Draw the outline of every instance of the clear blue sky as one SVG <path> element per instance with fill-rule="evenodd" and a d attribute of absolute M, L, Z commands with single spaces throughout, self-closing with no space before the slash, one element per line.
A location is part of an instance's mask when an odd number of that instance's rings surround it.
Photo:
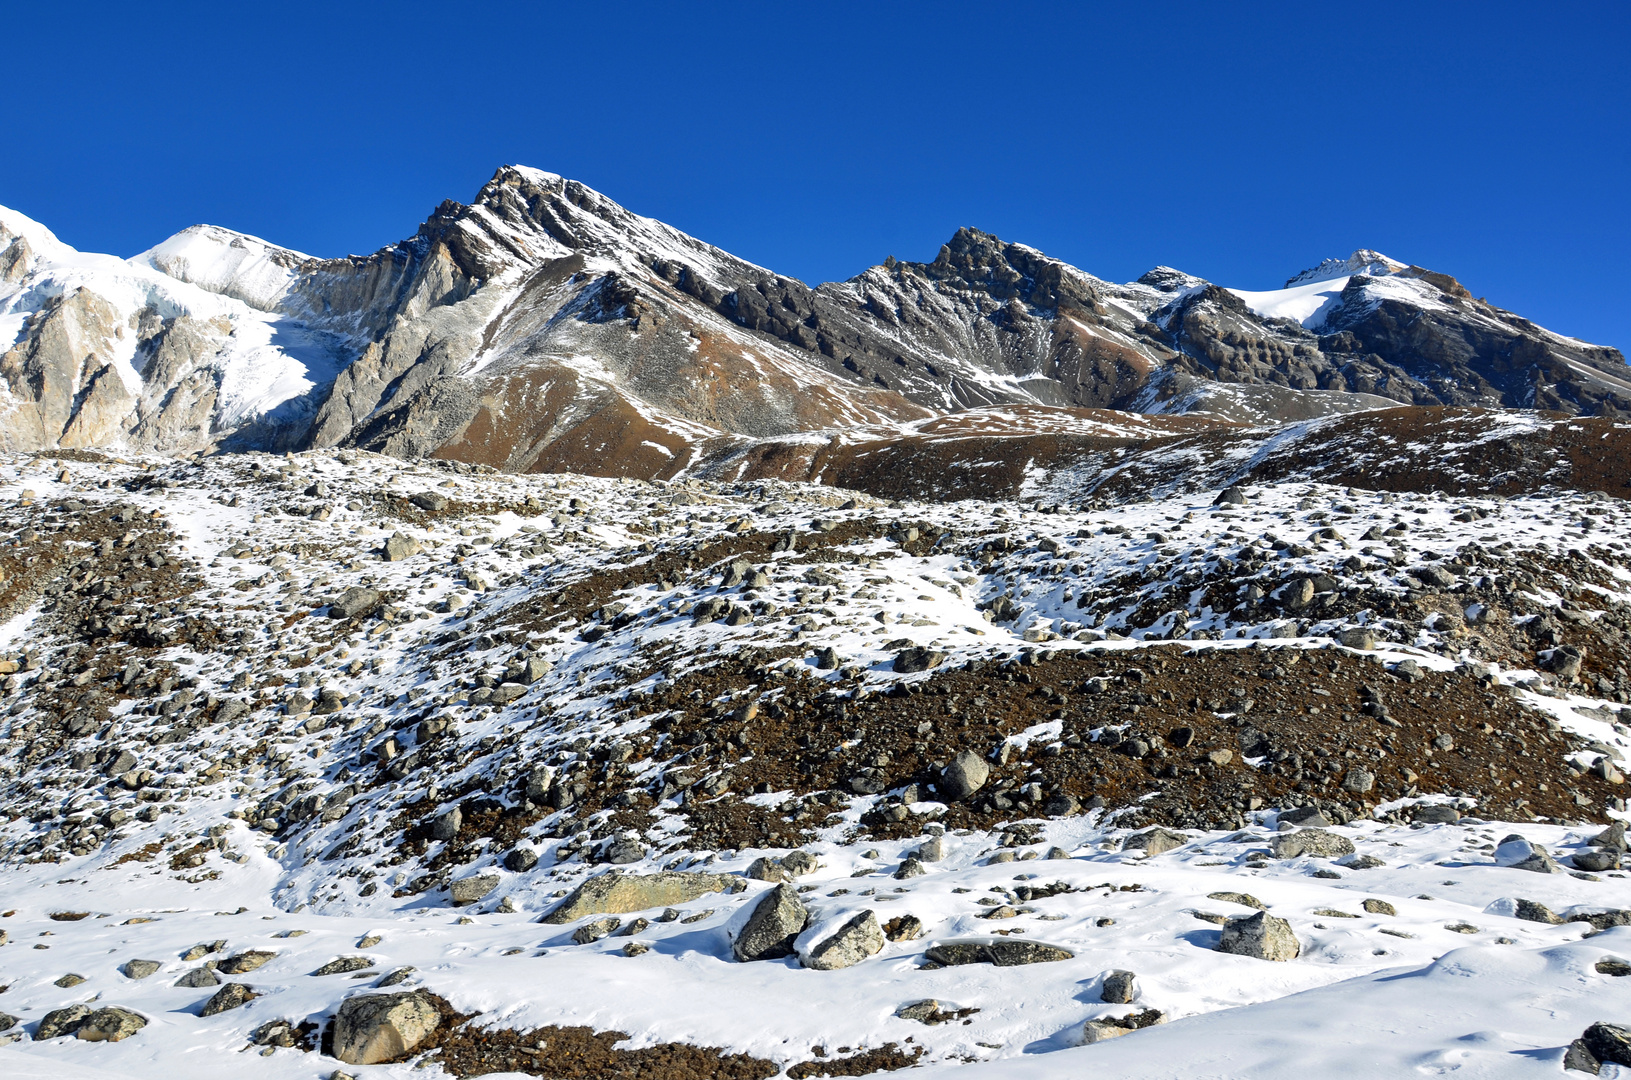
<path fill-rule="evenodd" d="M 887 255 L 927 261 L 959 225 L 974 225 L 1121 281 L 1162 262 L 1238 288 L 1273 288 L 1298 269 L 1364 245 L 1457 276 L 1474 292 L 1566 334 L 1631 348 L 1630 209 L 1631 6 L 1621 3 L 972 4 L 396 3 L 9 4 L 4 12 L 6 104 L 0 126 L 0 198 L 80 248 L 129 255 L 194 222 L 218 223 L 321 256 L 367 251 L 409 235 L 441 198 L 470 199 L 498 164 L 518 162 L 574 176 L 631 208 L 809 283 L 850 276 Z"/>

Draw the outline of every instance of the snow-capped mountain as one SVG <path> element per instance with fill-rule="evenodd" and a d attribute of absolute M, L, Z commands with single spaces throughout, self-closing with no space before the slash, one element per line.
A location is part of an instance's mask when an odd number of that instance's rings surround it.
<path fill-rule="evenodd" d="M 1107 282 L 1025 246 L 963 228 L 926 264 L 889 260 L 846 281 L 811 288 L 627 210 L 582 184 L 530 168 L 503 167 L 469 205 L 444 202 L 410 239 L 365 256 L 323 260 L 213 226 L 194 226 L 129 260 L 75 252 L 22 214 L 0 211 L 0 444 L 14 448 L 105 445 L 173 452 L 213 447 L 361 447 L 408 457 L 437 455 L 514 470 L 568 470 L 669 477 L 790 440 L 821 443 L 846 430 L 910 428 L 968 410 L 997 410 L 1013 434 L 1034 434 L 1079 420 L 1072 411 L 1050 420 L 1045 410 L 1106 410 L 1267 424 L 1401 404 L 1537 407 L 1584 415 L 1631 408 L 1631 380 L 1620 353 L 1556 335 L 1473 297 L 1456 280 L 1364 250 L 1300 273 L 1275 292 L 1232 291 L 1164 266 L 1127 285 Z"/>

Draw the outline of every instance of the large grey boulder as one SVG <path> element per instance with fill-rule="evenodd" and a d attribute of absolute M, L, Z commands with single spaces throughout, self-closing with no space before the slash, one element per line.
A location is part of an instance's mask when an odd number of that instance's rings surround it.
<path fill-rule="evenodd" d="M 128 978 L 134 980 L 145 979 L 158 971 L 163 965 L 158 961 L 143 959 L 133 959 L 125 963 L 119 970 Z"/>
<path fill-rule="evenodd" d="M 1232 918 L 1225 923 L 1217 951 L 1272 961 L 1289 961 L 1300 955 L 1300 944 L 1289 924 L 1284 920 L 1260 911 L 1252 915 Z"/>
<path fill-rule="evenodd" d="M 384 548 L 385 559 L 392 562 L 403 561 L 421 552 L 422 547 L 416 540 L 397 532 L 385 541 Z"/>
<path fill-rule="evenodd" d="M 1535 844 L 1516 834 L 1511 834 L 1501 840 L 1494 853 L 1496 863 L 1501 866 L 1538 873 L 1555 874 L 1566 873 L 1565 869 L 1539 844 Z"/>
<path fill-rule="evenodd" d="M 970 751 L 965 750 L 958 753 L 943 771 L 939 786 L 941 793 L 947 801 L 956 801 L 967 797 L 980 789 L 989 780 L 990 766 L 982 757 Z"/>
<path fill-rule="evenodd" d="M 34 1037 L 35 1041 L 42 1041 L 66 1035 L 74 1034 L 81 1023 L 90 1015 L 92 1010 L 84 1004 L 76 1004 L 47 1012 L 38 1025 Z"/>
<path fill-rule="evenodd" d="M 202 1017 L 208 1017 L 241 1007 L 260 995 L 244 983 L 228 982 L 206 1001 L 198 1013 Z"/>
<path fill-rule="evenodd" d="M 1600 1063 L 1631 1066 L 1631 1027 L 1602 1022 L 1598 1022 L 1590 1026 L 1583 1034 L 1580 1041 Z"/>
<path fill-rule="evenodd" d="M 795 940 L 808 924 L 809 914 L 794 886 L 783 883 L 765 893 L 755 906 L 750 916 L 737 932 L 732 943 L 733 957 L 742 962 L 781 958 L 793 954 Z"/>
<path fill-rule="evenodd" d="M 456 906 L 462 906 L 477 902 L 487 896 L 498 886 L 500 879 L 497 874 L 482 874 L 464 878 L 452 883 L 450 891 L 452 903 Z"/>
<path fill-rule="evenodd" d="M 412 1052 L 439 1027 L 441 1018 L 436 1005 L 419 991 L 395 994 L 366 994 L 346 1000 L 336 1012 L 333 1030 L 333 1051 L 338 1059 L 349 1064 L 366 1065 L 397 1060 Z"/>
<path fill-rule="evenodd" d="M 1155 856 L 1180 847 L 1188 843 L 1190 839 L 1185 835 L 1158 826 L 1127 837 L 1123 844 L 1123 850 L 1143 850 L 1147 856 Z"/>
<path fill-rule="evenodd" d="M 952 942 L 933 945 L 926 952 L 925 957 L 930 963 L 942 966 L 959 966 L 983 963 L 1001 967 L 1068 960 L 1074 957 L 1074 953 L 1059 947 L 1021 940 L 1003 939 L 989 942 Z"/>
<path fill-rule="evenodd" d="M 1136 995 L 1136 974 L 1130 971 L 1114 970 L 1105 975 L 1101 991 L 1101 1001 L 1114 1004 L 1132 1003 Z"/>
<path fill-rule="evenodd" d="M 549 924 L 564 924 L 592 914 L 618 914 L 686 903 L 708 893 L 734 889 L 741 881 L 733 876 L 703 873 L 668 871 L 645 875 L 627 875 L 614 871 L 585 881 L 540 921 Z"/>
<path fill-rule="evenodd" d="M 879 952 L 886 942 L 883 933 L 871 909 L 859 913 L 850 919 L 834 933 L 801 954 L 800 958 L 804 967 L 816 970 L 835 970 L 849 967 Z"/>
<path fill-rule="evenodd" d="M 109 1006 L 93 1011 L 79 1023 L 74 1033 L 79 1040 L 94 1042 L 119 1042 L 145 1027 L 148 1022 L 146 1018 L 131 1010 L 115 1006 Z"/>
<path fill-rule="evenodd" d="M 354 586 L 346 590 L 329 605 L 329 616 L 336 619 L 349 619 L 368 612 L 378 606 L 382 598 L 382 594 L 375 590 L 358 586 Z"/>
<path fill-rule="evenodd" d="M 1318 828 L 1304 828 L 1298 830 L 1276 834 L 1271 843 L 1272 852 L 1275 858 L 1284 859 L 1306 856 L 1333 858 L 1354 854 L 1356 850 L 1352 842 L 1345 837 Z"/>

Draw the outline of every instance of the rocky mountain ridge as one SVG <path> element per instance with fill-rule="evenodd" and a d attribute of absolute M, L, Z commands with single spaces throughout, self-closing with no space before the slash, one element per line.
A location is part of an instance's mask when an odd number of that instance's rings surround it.
<path fill-rule="evenodd" d="M 1282 293 L 1235 292 L 1165 267 L 1118 286 L 1022 245 L 963 228 L 926 264 L 888 260 L 847 281 L 809 287 L 629 211 L 579 183 L 523 167 L 503 167 L 469 205 L 444 202 L 410 239 L 365 256 L 321 260 L 212 226 L 195 226 L 128 261 L 73 252 L 20 214 L 0 213 L 0 333 L 14 338 L 1 360 L 5 445 L 18 449 L 104 445 L 182 453 L 211 448 L 359 447 L 406 457 L 435 455 L 517 471 L 575 471 L 667 477 L 748 452 L 765 440 L 813 439 L 860 427 L 920 424 L 971 410 L 1111 410 L 1269 425 L 1392 405 L 1544 408 L 1570 415 L 1614 414 L 1631 403 L 1631 380 L 1619 353 L 1553 334 L 1471 296 L 1455 279 L 1364 251 L 1293 277 Z"/>

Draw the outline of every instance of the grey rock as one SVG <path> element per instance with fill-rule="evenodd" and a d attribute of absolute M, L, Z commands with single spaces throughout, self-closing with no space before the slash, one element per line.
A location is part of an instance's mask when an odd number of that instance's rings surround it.
<path fill-rule="evenodd" d="M 622 925 L 621 919 L 611 916 L 603 917 L 589 920 L 577 928 L 572 935 L 572 940 L 578 944 L 588 944 L 602 939 L 610 935 Z"/>
<path fill-rule="evenodd" d="M 219 972 L 233 975 L 249 973 L 260 968 L 277 956 L 276 952 L 261 950 L 246 950 L 221 961 L 216 967 Z"/>
<path fill-rule="evenodd" d="M 793 954 L 795 940 L 809 922 L 809 913 L 792 884 L 783 883 L 766 892 L 757 903 L 748 919 L 740 929 L 732 943 L 734 959 L 743 962 L 781 958 Z"/>
<path fill-rule="evenodd" d="M 1338 638 L 1341 644 L 1347 647 L 1359 650 L 1374 650 L 1378 640 L 1375 631 L 1369 628 L 1352 628 L 1341 632 Z"/>
<path fill-rule="evenodd" d="M 412 966 L 403 966 L 393 970 L 380 979 L 376 985 L 380 988 L 384 988 L 399 985 L 408 980 L 418 970 Z"/>
<path fill-rule="evenodd" d="M 903 860 L 893 875 L 897 880 L 903 880 L 914 877 L 923 876 L 927 873 L 925 866 L 919 859 L 910 856 Z"/>
<path fill-rule="evenodd" d="M 1354 767 L 1345 774 L 1341 784 L 1343 790 L 1353 794 L 1365 794 L 1371 791 L 1375 786 L 1376 778 L 1374 773 L 1362 768 Z"/>
<path fill-rule="evenodd" d="M 1243 489 L 1236 485 L 1232 485 L 1223 489 L 1215 499 L 1213 505 L 1218 506 L 1243 506 L 1247 504 L 1247 497 Z"/>
<path fill-rule="evenodd" d="M 1628 851 L 1626 822 L 1616 820 L 1610 827 L 1590 839 L 1588 843 L 1593 846 L 1623 853 Z"/>
<path fill-rule="evenodd" d="M 639 841 L 628 837 L 620 837 L 613 840 L 606 848 L 605 857 L 607 862 L 618 865 L 624 865 L 640 861 L 647 855 L 647 849 Z"/>
<path fill-rule="evenodd" d="M 38 1025 L 34 1038 L 37 1042 L 75 1033 L 79 1025 L 92 1011 L 87 1005 L 75 1004 L 46 1013 Z"/>
<path fill-rule="evenodd" d="M 816 650 L 814 654 L 815 667 L 819 670 L 834 670 L 839 667 L 841 661 L 835 649 L 827 646 Z"/>
<path fill-rule="evenodd" d="M 1135 999 L 1137 990 L 1135 973 L 1123 970 L 1114 970 L 1105 975 L 1101 989 L 1100 997 L 1103 1002 L 1117 1004 L 1131 1003 Z"/>
<path fill-rule="evenodd" d="M 490 874 L 470 876 L 453 882 L 450 889 L 451 900 L 454 906 L 463 906 L 477 902 L 487 896 L 498 886 L 500 879 L 498 875 Z"/>
<path fill-rule="evenodd" d="M 1620 869 L 1621 858 L 1618 852 L 1606 850 L 1576 852 L 1571 858 L 1572 864 L 1578 869 L 1589 872 L 1604 872 Z"/>
<path fill-rule="evenodd" d="M 1580 1071 L 1594 1076 L 1600 1074 L 1601 1063 L 1591 1052 L 1583 1039 L 1576 1039 L 1566 1048 L 1563 1065 L 1565 1071 Z"/>
<path fill-rule="evenodd" d="M 196 988 L 202 988 L 220 985 L 222 980 L 211 967 L 199 967 L 190 970 L 182 975 L 175 983 L 175 987 Z"/>
<path fill-rule="evenodd" d="M 966 798 L 984 786 L 990 776 L 990 766 L 982 757 L 970 751 L 965 750 L 958 753 L 943 771 L 939 786 L 946 801 L 956 801 Z"/>
<path fill-rule="evenodd" d="M 438 1029 L 441 1019 L 438 1009 L 426 996 L 416 991 L 396 994 L 369 994 L 351 998 L 343 1003 L 336 1012 L 333 1029 L 333 1051 L 338 1060 L 350 1064 L 375 1064 L 397 1060 L 409 1054 Z"/>
<path fill-rule="evenodd" d="M 145 979 L 158 971 L 163 965 L 159 961 L 140 959 L 133 959 L 125 963 L 120 969 L 125 976 L 133 980 Z"/>
<path fill-rule="evenodd" d="M 313 977 L 319 977 L 361 971 L 374 967 L 375 962 L 371 958 L 364 956 L 348 956 L 336 958 L 324 964 L 312 972 Z"/>
<path fill-rule="evenodd" d="M 565 924 L 592 914 L 620 914 L 686 903 L 708 893 L 730 890 L 742 880 L 730 876 L 704 873 L 668 871 L 646 875 L 628 875 L 615 871 L 588 879 L 539 921 L 551 924 Z"/>
<path fill-rule="evenodd" d="M 1274 858 L 1286 859 L 1304 856 L 1331 858 L 1354 854 L 1354 845 L 1345 837 L 1320 829 L 1304 828 L 1289 832 L 1279 833 L 1270 841 Z"/>
<path fill-rule="evenodd" d="M 1460 821 L 1460 813 L 1453 805 L 1441 804 L 1419 804 L 1411 811 L 1410 816 L 1413 821 L 1429 824 L 1454 824 Z"/>
<path fill-rule="evenodd" d="M 1083 1026 L 1081 1034 L 1081 1042 L 1085 1045 L 1090 1045 L 1126 1035 L 1138 1030 L 1165 1022 L 1165 1015 L 1158 1010 L 1150 1009 L 1125 1017 L 1112 1017 L 1086 1021 Z"/>
<path fill-rule="evenodd" d="M 522 873 L 528 871 L 538 864 L 539 858 L 537 851 L 530 847 L 516 847 L 505 854 L 504 861 L 505 867 L 513 873 Z"/>
<path fill-rule="evenodd" d="M 1260 900 L 1253 895 L 1235 891 L 1219 891 L 1208 894 L 1209 899 L 1233 903 L 1259 910 L 1263 910 L 1265 906 Z"/>
<path fill-rule="evenodd" d="M 893 663 L 893 670 L 898 673 L 911 673 L 929 670 L 938 666 L 948 658 L 947 652 L 923 647 L 911 647 L 898 652 Z"/>
<path fill-rule="evenodd" d="M 1261 911 L 1253 915 L 1231 918 L 1225 925 L 1216 950 L 1223 952 L 1279 962 L 1288 961 L 1300 955 L 1300 944 L 1288 922 Z"/>
<path fill-rule="evenodd" d="M 1281 810 L 1277 816 L 1277 821 L 1282 824 L 1286 823 L 1321 828 L 1329 828 L 1333 823 L 1317 807 L 1309 806 Z"/>
<path fill-rule="evenodd" d="M 1157 826 L 1127 837 L 1123 842 L 1122 850 L 1144 850 L 1147 856 L 1155 856 L 1183 846 L 1190 842 L 1186 835 Z"/>
<path fill-rule="evenodd" d="M 1613 1064 L 1621 1066 L 1631 1066 L 1631 1027 L 1598 1021 L 1585 1030 L 1580 1040 L 1596 1059 L 1603 1064 Z"/>
<path fill-rule="evenodd" d="M 873 912 L 868 909 L 855 915 L 834 933 L 807 951 L 801 958 L 804 967 L 816 970 L 834 970 L 849 967 L 879 952 L 885 943 L 885 938 Z"/>
<path fill-rule="evenodd" d="M 411 496 L 409 501 L 415 506 L 428 512 L 439 512 L 446 509 L 451 502 L 448 498 L 438 493 L 430 492 L 421 492 Z"/>
<path fill-rule="evenodd" d="M 387 561 L 394 562 L 403 561 L 416 555 L 422 551 L 421 545 L 414 539 L 397 532 L 385 541 L 383 552 Z"/>
<path fill-rule="evenodd" d="M 78 1023 L 74 1033 L 79 1040 L 91 1042 L 118 1042 L 133 1035 L 147 1025 L 147 1019 L 134 1011 L 116 1006 L 108 1006 L 95 1010 Z"/>
<path fill-rule="evenodd" d="M 381 603 L 382 595 L 376 590 L 355 586 L 345 590 L 329 605 L 329 616 L 336 619 L 350 619 L 371 611 Z"/>
<path fill-rule="evenodd" d="M 944 966 L 957 966 L 986 963 L 1001 967 L 1029 965 L 1034 963 L 1055 962 L 1074 958 L 1074 953 L 1059 947 L 1020 940 L 1005 939 L 998 941 L 969 943 L 955 942 L 932 946 L 925 955 L 928 961 Z"/>
<path fill-rule="evenodd" d="M 1544 904 L 1526 899 L 1518 898 L 1515 903 L 1514 917 L 1522 920 L 1551 925 L 1560 924 L 1563 920 Z"/>
<path fill-rule="evenodd" d="M 242 983 L 228 982 L 219 989 L 201 1008 L 199 1014 L 202 1017 L 212 1016 L 241 1007 L 260 995 L 247 985 Z"/>
<path fill-rule="evenodd" d="M 1535 844 L 1515 833 L 1502 839 L 1495 852 L 1496 864 L 1515 869 L 1539 873 L 1558 874 L 1567 872 L 1541 845 Z"/>
<path fill-rule="evenodd" d="M 1397 912 L 1394 906 L 1389 902 L 1375 898 L 1367 898 L 1362 903 L 1362 909 L 1368 913 L 1389 916 L 1396 916 Z"/>
<path fill-rule="evenodd" d="M 0 1012 L 0 1032 L 9 1031 L 21 1022 L 20 1018 L 6 1013 Z"/>
<path fill-rule="evenodd" d="M 458 834 L 462 826 L 462 808 L 456 805 L 433 819 L 430 828 L 431 839 L 446 841 L 454 839 Z"/>
<path fill-rule="evenodd" d="M 1313 599 L 1315 595 L 1315 590 L 1313 582 L 1307 578 L 1300 578 L 1284 587 L 1280 594 L 1280 601 L 1285 608 L 1292 610 L 1298 610 L 1307 606 Z"/>

